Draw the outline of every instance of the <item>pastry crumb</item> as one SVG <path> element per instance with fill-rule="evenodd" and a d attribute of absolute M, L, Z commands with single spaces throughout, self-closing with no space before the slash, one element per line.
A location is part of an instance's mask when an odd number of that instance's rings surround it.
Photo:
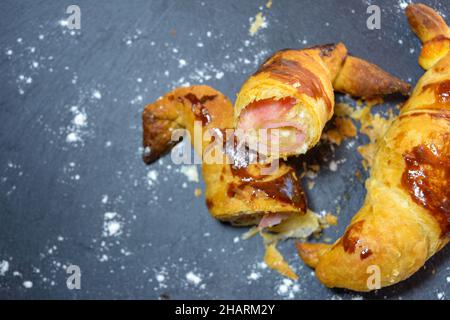
<path fill-rule="evenodd" d="M 194 195 L 197 197 L 200 197 L 202 194 L 202 190 L 200 188 L 196 188 L 194 191 Z"/>
<path fill-rule="evenodd" d="M 267 23 L 265 18 L 262 13 L 263 12 L 259 12 L 259 14 L 258 12 L 253 20 L 252 18 L 252 20 L 249 31 L 250 35 L 253 36 L 261 29 L 267 27 Z"/>

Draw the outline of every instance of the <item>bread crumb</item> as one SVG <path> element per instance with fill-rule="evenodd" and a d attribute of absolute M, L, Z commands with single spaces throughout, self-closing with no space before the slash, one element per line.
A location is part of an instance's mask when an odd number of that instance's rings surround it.
<path fill-rule="evenodd" d="M 200 188 L 196 188 L 194 191 L 194 195 L 197 197 L 200 197 L 202 194 L 202 190 Z"/>
<path fill-rule="evenodd" d="M 284 276 L 297 281 L 298 277 L 297 275 L 285 260 L 282 255 L 277 249 L 276 244 L 272 244 L 266 247 L 266 251 L 264 261 L 269 267 L 277 271 Z"/>
<path fill-rule="evenodd" d="M 267 27 L 267 23 L 265 18 L 262 13 L 263 12 L 258 12 L 260 13 L 257 13 L 250 26 L 249 32 L 251 36 L 254 36 L 261 28 L 265 28 Z"/>
<path fill-rule="evenodd" d="M 336 216 L 330 213 L 327 213 L 324 218 L 327 224 L 332 225 L 337 225 L 338 219 Z"/>

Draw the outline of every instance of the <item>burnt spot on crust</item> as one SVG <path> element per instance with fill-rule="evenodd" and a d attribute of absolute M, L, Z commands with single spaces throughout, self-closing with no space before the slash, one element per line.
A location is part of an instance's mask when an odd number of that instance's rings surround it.
<path fill-rule="evenodd" d="M 275 200 L 291 205 L 297 208 L 302 212 L 306 212 L 307 208 L 307 203 L 306 196 L 298 180 L 294 170 L 289 170 L 288 172 L 274 179 L 266 180 L 262 177 L 256 177 L 242 171 L 238 172 L 236 170 L 233 174 L 237 174 L 240 178 L 240 183 L 229 183 L 227 193 L 229 197 L 233 197 L 244 194 L 249 189 L 249 197 L 254 197 L 264 195 Z"/>
<path fill-rule="evenodd" d="M 373 254 L 373 253 L 369 248 L 365 248 L 361 251 L 360 256 L 361 260 L 363 260 L 367 258 Z"/>
<path fill-rule="evenodd" d="M 434 91 L 435 99 L 437 104 L 450 104 L 450 80 L 447 80 L 443 81 L 432 83 L 425 85 L 422 89 L 422 91 L 432 90 Z"/>
<path fill-rule="evenodd" d="M 365 220 L 361 220 L 361 221 L 356 222 L 349 226 L 346 231 L 342 239 L 342 244 L 345 252 L 352 253 L 354 253 L 356 249 L 357 245 L 359 245 L 360 241 L 359 237 L 363 227 L 364 221 Z"/>
<path fill-rule="evenodd" d="M 201 121 L 203 126 L 205 126 L 211 122 L 211 117 L 205 105 L 206 102 L 214 100 L 217 96 L 218 95 L 205 95 L 200 98 L 198 98 L 195 94 L 191 93 L 187 93 L 184 97 L 185 98 L 190 102 L 192 106 L 192 110 L 196 119 Z"/>
<path fill-rule="evenodd" d="M 337 45 L 336 43 L 331 43 L 329 44 L 319 45 L 308 48 L 309 49 L 318 49 L 320 57 L 327 57 L 331 56 L 334 50 L 336 49 Z"/>
<path fill-rule="evenodd" d="M 441 237 L 450 237 L 450 189 L 449 185 L 450 179 L 450 145 L 449 138 L 450 134 L 446 133 L 443 138 L 444 146 L 438 146 L 434 144 L 424 145 L 419 145 L 403 155 L 405 163 L 405 169 L 402 175 L 402 184 L 409 194 L 414 202 L 425 208 L 433 216 L 440 226 L 441 232 Z"/>
<path fill-rule="evenodd" d="M 351 254 L 355 253 L 357 248 L 362 248 L 359 255 L 361 260 L 363 260 L 369 257 L 373 254 L 372 250 L 366 246 L 365 247 L 360 239 L 361 233 L 363 229 L 363 226 L 365 222 L 363 219 L 354 223 L 349 226 L 341 239 L 337 244 L 342 244 L 344 251 Z"/>
<path fill-rule="evenodd" d="M 211 210 L 213 208 L 214 204 L 212 200 L 210 199 L 206 199 L 206 205 L 209 210 Z"/>

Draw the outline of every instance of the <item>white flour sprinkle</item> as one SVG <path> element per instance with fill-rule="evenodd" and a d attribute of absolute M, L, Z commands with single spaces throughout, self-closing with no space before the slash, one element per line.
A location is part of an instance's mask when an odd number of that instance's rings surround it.
<path fill-rule="evenodd" d="M 32 288 L 33 287 L 33 283 L 30 281 L 24 281 L 23 284 L 24 287 L 28 289 Z"/>
<path fill-rule="evenodd" d="M 260 272 L 256 272 L 254 271 L 250 273 L 250 274 L 247 278 L 248 280 L 255 281 L 261 278 L 261 276 L 262 276 Z"/>
<path fill-rule="evenodd" d="M 122 222 L 117 219 L 118 215 L 116 212 L 107 212 L 104 214 L 103 235 L 105 237 L 112 237 L 119 236 L 122 232 Z"/>
<path fill-rule="evenodd" d="M 224 75 L 224 72 L 218 71 L 220 72 L 217 72 L 215 76 L 217 80 L 218 79 L 222 79 Z"/>
<path fill-rule="evenodd" d="M 9 262 L 5 260 L 4 260 L 0 262 L 0 276 L 4 276 L 9 269 Z"/>
<path fill-rule="evenodd" d="M 180 59 L 178 60 L 179 64 L 179 68 L 181 68 L 187 65 L 187 64 L 186 60 L 182 59 Z"/>
<path fill-rule="evenodd" d="M 180 170 L 180 172 L 184 174 L 187 177 L 188 181 L 197 182 L 199 182 L 199 175 L 197 169 L 198 168 L 194 165 L 183 165 Z"/>
<path fill-rule="evenodd" d="M 197 286 L 198 285 L 202 282 L 202 280 L 200 276 L 195 274 L 191 271 L 186 274 L 186 278 L 188 282 L 189 283 Z"/>
<path fill-rule="evenodd" d="M 437 297 L 439 300 L 443 300 L 445 297 L 445 293 L 443 292 L 439 292 L 437 293 Z"/>
<path fill-rule="evenodd" d="M 71 143 L 83 142 L 82 141 L 82 135 L 85 133 L 81 130 L 87 126 L 87 115 L 84 110 L 80 110 L 77 106 L 72 106 L 70 110 L 74 116 L 72 120 L 72 124 L 68 129 L 68 133 L 66 137 L 66 142 Z"/>
<path fill-rule="evenodd" d="M 87 125 L 87 117 L 85 113 L 81 112 L 77 113 L 79 114 L 76 114 L 73 120 L 73 124 L 76 126 L 83 127 Z"/>
<path fill-rule="evenodd" d="M 98 90 L 94 90 L 92 93 L 92 98 L 94 98 L 100 100 L 102 97 L 102 95 L 100 91 Z"/>
<path fill-rule="evenodd" d="M 165 276 L 162 274 L 157 274 L 156 276 L 156 280 L 159 282 L 163 282 L 165 280 Z"/>
<path fill-rule="evenodd" d="M 283 279 L 281 283 L 278 285 L 277 290 L 277 294 L 283 297 L 288 299 L 292 299 L 295 297 L 295 293 L 299 292 L 300 289 L 298 284 L 294 284 L 293 280 L 287 279 Z"/>
<path fill-rule="evenodd" d="M 334 171 L 333 172 L 337 171 L 338 166 L 336 161 L 332 161 L 329 163 L 329 167 L 330 171 Z"/>
<path fill-rule="evenodd" d="M 81 137 L 75 132 L 70 132 L 66 137 L 66 142 L 71 143 L 79 142 L 82 141 Z"/>
<path fill-rule="evenodd" d="M 155 185 L 154 184 L 156 181 L 157 183 L 158 176 L 158 172 L 155 170 L 150 170 L 147 174 L 147 182 L 149 186 Z"/>

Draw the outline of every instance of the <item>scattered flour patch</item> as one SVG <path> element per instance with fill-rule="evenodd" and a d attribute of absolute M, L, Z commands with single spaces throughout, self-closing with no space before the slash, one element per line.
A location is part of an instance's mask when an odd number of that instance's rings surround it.
<path fill-rule="evenodd" d="M 332 161 L 329 163 L 329 167 L 330 171 L 334 171 L 333 172 L 337 171 L 338 167 L 338 165 L 336 161 Z"/>
<path fill-rule="evenodd" d="M 166 268 L 162 266 L 161 270 L 155 272 L 155 278 L 158 284 L 159 288 L 167 288 L 168 272 Z"/>
<path fill-rule="evenodd" d="M 96 89 L 97 90 L 93 90 L 92 93 L 92 98 L 99 100 L 102 98 L 102 95 L 100 91 Z"/>
<path fill-rule="evenodd" d="M 288 279 L 283 279 L 281 283 L 276 287 L 276 291 L 278 295 L 286 299 L 293 299 L 295 298 L 295 294 L 300 291 L 300 289 L 299 285 L 294 283 L 292 280 Z"/>
<path fill-rule="evenodd" d="M 179 59 L 178 61 L 179 65 L 178 63 L 179 68 L 182 68 L 186 66 L 187 64 L 186 60 L 182 59 Z"/>
<path fill-rule="evenodd" d="M 108 203 L 108 199 L 109 199 L 108 195 L 104 194 L 106 195 L 102 195 L 101 203 L 104 204 Z"/>
<path fill-rule="evenodd" d="M 261 278 L 261 276 L 262 276 L 260 272 L 258 272 L 252 271 L 248 277 L 246 278 L 251 281 L 255 281 Z"/>
<path fill-rule="evenodd" d="M 30 281 L 24 281 L 23 284 L 24 287 L 28 289 L 32 288 L 33 287 L 33 283 Z"/>
<path fill-rule="evenodd" d="M 223 78 L 224 74 L 224 72 L 220 71 L 216 73 L 215 78 L 219 80 Z"/>
<path fill-rule="evenodd" d="M 9 269 L 9 262 L 5 260 L 4 260 L 0 262 L 0 276 L 4 276 Z"/>
<path fill-rule="evenodd" d="M 158 177 L 158 172 L 155 170 L 150 170 L 147 174 L 147 182 L 149 186 L 150 186 L 154 185 L 157 181 Z"/>
<path fill-rule="evenodd" d="M 68 21 L 63 19 L 59 21 L 58 20 L 58 24 L 63 27 L 67 27 L 68 25 Z"/>
<path fill-rule="evenodd" d="M 72 106 L 70 110 L 71 111 L 73 115 L 73 120 L 72 118 L 71 124 L 67 129 L 68 134 L 67 132 L 66 141 L 68 143 L 76 143 L 81 142 L 83 141 L 82 137 L 85 133 L 83 131 L 84 128 L 87 127 L 87 115 L 85 111 L 78 108 L 78 106 Z"/>
<path fill-rule="evenodd" d="M 202 282 L 202 278 L 198 275 L 191 271 L 186 274 L 186 279 L 188 282 L 189 283 L 194 285 L 197 286 Z"/>
<path fill-rule="evenodd" d="M 183 165 L 180 170 L 180 172 L 186 176 L 189 182 L 190 181 L 195 182 L 199 182 L 199 175 L 197 169 L 198 168 L 194 165 Z"/>
<path fill-rule="evenodd" d="M 119 220 L 118 219 L 118 214 L 115 212 L 106 212 L 104 215 L 103 232 L 103 236 L 106 237 L 114 237 L 118 236 L 122 234 L 122 229 L 123 223 Z"/>

